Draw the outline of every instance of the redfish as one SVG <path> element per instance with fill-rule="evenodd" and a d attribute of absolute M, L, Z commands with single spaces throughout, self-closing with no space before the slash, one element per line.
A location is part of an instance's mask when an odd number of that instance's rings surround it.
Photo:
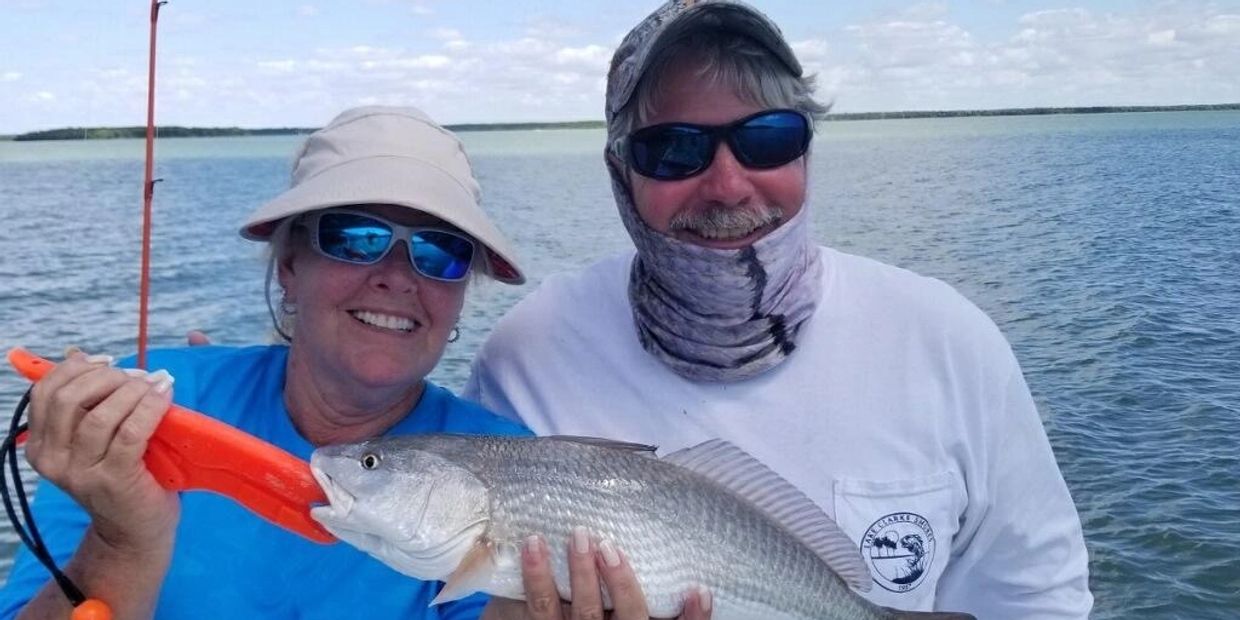
<path fill-rule="evenodd" d="M 729 443 L 717 439 L 657 459 L 651 447 L 586 438 L 558 437 L 523 438 L 455 435 L 412 435 L 320 448 L 312 455 L 311 468 L 330 504 L 312 509 L 312 516 L 337 537 L 365 551 L 402 573 L 421 579 L 447 581 L 436 602 L 453 600 L 478 591 L 509 598 L 523 598 L 519 545 L 530 535 L 541 535 L 549 544 L 558 590 L 568 598 L 567 540 L 575 527 L 583 526 L 599 539 L 607 539 L 626 554 L 645 595 L 652 617 L 674 617 L 681 612 L 686 594 L 703 585 L 713 593 L 713 620 L 800 620 L 910 618 L 952 620 L 971 618 L 967 614 L 903 612 L 873 605 L 853 590 L 867 591 L 873 581 L 855 545 L 812 501 L 761 463 Z"/>

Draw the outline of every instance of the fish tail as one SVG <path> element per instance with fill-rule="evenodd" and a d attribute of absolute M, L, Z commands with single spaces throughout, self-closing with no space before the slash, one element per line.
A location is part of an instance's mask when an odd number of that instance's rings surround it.
<path fill-rule="evenodd" d="M 948 612 L 926 612 L 904 611 L 888 608 L 883 609 L 889 613 L 892 620 L 976 620 L 975 616 L 966 613 Z"/>

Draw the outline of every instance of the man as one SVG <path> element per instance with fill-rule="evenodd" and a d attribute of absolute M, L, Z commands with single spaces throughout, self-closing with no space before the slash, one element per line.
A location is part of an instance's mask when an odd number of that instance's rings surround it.
<path fill-rule="evenodd" d="M 812 121 L 826 110 L 811 99 L 812 85 L 777 28 L 762 14 L 740 2 L 680 1 L 666 4 L 631 31 L 615 53 L 608 78 L 606 159 L 620 215 L 636 247 L 577 273 L 549 278 L 501 320 L 476 359 L 464 394 L 494 411 L 519 418 L 539 434 L 595 435 L 659 445 L 665 453 L 717 437 L 734 442 L 805 492 L 857 542 L 875 581 L 867 599 L 904 610 L 952 609 L 987 618 L 1086 618 L 1092 605 L 1081 525 L 1016 360 L 1003 336 L 985 315 L 947 285 L 891 266 L 816 245 L 811 238 L 806 191 Z"/>

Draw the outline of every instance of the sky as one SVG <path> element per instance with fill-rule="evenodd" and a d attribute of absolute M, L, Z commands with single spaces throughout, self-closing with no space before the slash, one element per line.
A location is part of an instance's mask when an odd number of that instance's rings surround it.
<path fill-rule="evenodd" d="M 346 107 L 365 104 L 417 105 L 443 123 L 601 120 L 606 69 L 612 52 L 627 31 L 659 4 L 658 0 L 173 0 L 161 10 L 158 34 L 156 118 L 163 125 L 266 127 L 318 127 Z M 1084 106 L 1240 103 L 1240 0 L 1006 0 L 934 1 L 754 0 L 782 29 L 806 69 L 818 75 L 818 96 L 842 112 Z M 0 0 L 0 135 L 69 126 L 144 125 L 145 121 L 149 4 L 146 0 Z"/>

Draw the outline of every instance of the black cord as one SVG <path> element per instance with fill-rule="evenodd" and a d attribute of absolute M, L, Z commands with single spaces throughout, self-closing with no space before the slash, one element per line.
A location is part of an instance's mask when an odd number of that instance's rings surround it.
<path fill-rule="evenodd" d="M 85 602 L 86 598 L 81 591 L 56 565 L 54 560 L 43 541 L 35 524 L 20 475 L 17 457 L 17 449 L 18 437 L 29 428 L 21 420 L 30 401 L 30 390 L 26 390 L 12 416 L 8 434 L 0 448 L 0 460 L 7 461 L 8 468 L 0 467 L 0 498 L 3 502 L 10 523 L 22 541 L 51 574 L 72 605 L 76 607 Z M 8 480 L 10 476 L 22 513 L 22 518 L 18 517 L 11 495 Z"/>

